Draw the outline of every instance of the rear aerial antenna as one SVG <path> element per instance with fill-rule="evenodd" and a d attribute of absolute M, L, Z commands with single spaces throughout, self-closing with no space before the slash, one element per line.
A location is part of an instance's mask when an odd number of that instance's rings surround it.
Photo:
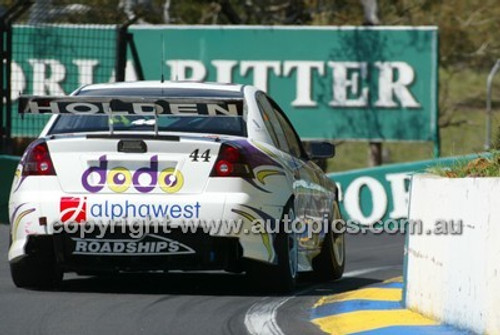
<path fill-rule="evenodd" d="M 161 36 L 162 54 L 160 67 L 161 71 L 161 83 L 164 83 L 164 71 L 165 53 L 165 47 L 164 38 L 164 34 L 163 32 Z"/>

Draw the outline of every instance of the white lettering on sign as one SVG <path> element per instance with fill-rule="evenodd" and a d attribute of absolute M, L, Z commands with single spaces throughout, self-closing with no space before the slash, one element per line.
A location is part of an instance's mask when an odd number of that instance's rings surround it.
<path fill-rule="evenodd" d="M 333 69 L 333 99 L 329 104 L 330 106 L 339 107 L 364 107 L 368 105 L 368 95 L 369 91 L 368 87 L 362 87 L 363 82 L 365 82 L 367 77 L 367 63 L 363 62 L 328 62 L 328 66 Z M 349 98 L 349 96 L 354 96 L 353 98 Z"/>
<path fill-rule="evenodd" d="M 241 77 L 251 76 L 253 85 L 264 91 L 268 91 L 271 80 L 280 79 L 295 80 L 295 90 L 291 106 L 296 107 L 318 107 L 318 97 L 314 95 L 317 78 L 327 78 L 326 66 L 330 69 L 331 79 L 327 89 L 331 95 L 330 106 L 337 108 L 361 108 L 369 106 L 370 100 L 374 100 L 374 106 L 380 108 L 418 108 L 422 106 L 415 98 L 411 90 L 416 78 L 414 69 L 406 62 L 375 62 L 371 64 L 364 62 L 301 60 L 246 60 L 216 59 L 207 64 L 198 60 L 179 59 L 166 61 L 170 71 L 170 80 L 202 81 L 210 77 L 221 83 L 239 81 Z M 67 72 L 76 71 L 79 86 L 94 83 L 95 69 L 99 67 L 99 61 L 95 59 L 74 59 L 71 64 L 64 64 L 54 59 L 27 59 L 33 71 L 31 86 L 26 81 L 26 76 L 21 66 L 13 61 L 12 66 L 12 100 L 17 100 L 19 93 L 24 91 L 26 87 L 33 87 L 33 94 L 57 96 L 67 95 L 62 86 L 65 81 Z M 128 60 L 126 68 L 126 80 L 136 80 L 137 76 L 133 64 Z M 110 81 L 114 81 L 114 71 L 111 71 Z M 377 82 L 377 87 L 369 86 L 372 81 Z M 321 87 L 323 96 L 325 88 Z M 376 75 L 375 80 L 369 79 Z"/>
<path fill-rule="evenodd" d="M 125 75 L 125 81 L 138 81 L 139 79 L 134 65 L 132 61 L 130 61 L 130 60 L 126 62 Z M 109 82 L 114 82 L 116 81 L 116 77 L 115 70 L 113 69 L 110 77 Z M 99 64 L 100 63 L 96 64 L 99 65 Z M 80 85 L 82 85 L 81 82 Z"/>
<path fill-rule="evenodd" d="M 234 68 L 237 64 L 239 62 L 232 60 L 215 60 L 210 63 L 215 67 L 217 73 L 216 80 L 219 83 L 232 83 L 233 81 L 233 75 L 232 73 Z"/>
<path fill-rule="evenodd" d="M 22 69 L 17 63 L 13 62 L 11 64 L 11 97 L 12 101 L 16 101 L 18 99 L 20 92 L 24 92 L 26 88 L 26 78 L 24 73 Z"/>
<path fill-rule="evenodd" d="M 96 60 L 80 59 L 76 59 L 72 62 L 77 66 L 78 70 L 78 74 L 79 84 L 82 85 L 86 85 L 94 83 L 94 71 L 95 67 L 100 63 Z"/>
<path fill-rule="evenodd" d="M 170 79 L 176 81 L 202 81 L 205 79 L 207 72 L 205 67 L 203 63 L 199 61 L 193 60 L 170 60 L 166 62 L 170 69 L 171 74 Z"/>
<path fill-rule="evenodd" d="M 358 221 L 361 224 L 367 225 L 375 223 L 383 218 L 387 210 L 388 199 L 382 184 L 374 178 L 366 176 L 363 176 L 352 181 L 346 190 L 344 196 L 344 207 L 348 213 L 351 219 Z M 371 194 L 372 204 L 372 210 L 369 215 L 365 215 L 362 210 L 360 201 L 361 197 L 361 190 L 366 187 Z"/>
<path fill-rule="evenodd" d="M 325 72 L 324 67 L 324 62 L 318 61 L 285 61 L 283 75 L 288 76 L 296 69 L 296 97 L 291 104 L 292 106 L 309 107 L 314 107 L 318 105 L 312 98 L 312 84 L 313 70 L 316 70 L 319 75 L 323 76 Z"/>
<path fill-rule="evenodd" d="M 409 184 L 411 177 L 410 172 L 401 172 L 399 173 L 385 174 L 384 179 L 389 183 L 388 187 L 384 188 L 383 181 L 367 176 L 361 176 L 353 180 L 346 186 L 336 182 L 339 195 L 339 199 L 343 204 L 345 210 L 348 217 L 362 224 L 367 225 L 373 224 L 382 219 L 404 219 L 408 217 L 409 194 Z M 371 213 L 366 213 L 367 207 L 372 207 Z M 392 211 L 388 212 L 392 207 Z"/>
<path fill-rule="evenodd" d="M 389 214 L 389 218 L 394 219 L 407 218 L 408 214 L 409 193 L 409 189 L 408 185 L 411 178 L 408 173 L 396 173 L 394 174 L 387 174 L 385 178 L 390 184 L 392 193 L 393 205 L 393 209 Z"/>
<path fill-rule="evenodd" d="M 66 69 L 64 65 L 57 60 L 51 59 L 29 59 L 28 61 L 31 65 L 33 69 L 33 95 L 65 95 L 64 91 L 61 86 L 66 77 Z"/>
<path fill-rule="evenodd" d="M 253 69 L 253 85 L 262 90 L 267 92 L 268 86 L 268 74 L 270 69 L 278 77 L 281 73 L 280 61 L 241 61 L 240 70 L 240 74 L 245 77 L 248 71 Z"/>
<path fill-rule="evenodd" d="M 415 76 L 413 68 L 406 63 L 402 62 L 376 62 L 375 65 L 380 71 L 378 88 L 379 88 L 378 100 L 376 101 L 375 106 L 389 108 L 397 108 L 398 105 L 394 98 L 397 97 L 402 107 L 409 108 L 417 108 L 421 105 L 415 100 L 408 87 L 413 83 Z M 395 79 L 397 73 L 399 79 Z"/>

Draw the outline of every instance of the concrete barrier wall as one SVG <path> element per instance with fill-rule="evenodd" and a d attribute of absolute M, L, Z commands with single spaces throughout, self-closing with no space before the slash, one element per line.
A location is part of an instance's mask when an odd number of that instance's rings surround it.
<path fill-rule="evenodd" d="M 21 157 L 14 156 L 0 155 L 0 223 L 8 223 L 8 201 L 13 178 L 15 171 Z"/>
<path fill-rule="evenodd" d="M 406 306 L 427 316 L 466 329 L 479 333 L 500 334 L 500 178 L 462 178 L 452 179 L 426 175 L 414 175 L 410 193 L 409 219 L 423 221 L 423 235 L 414 234 L 408 235 L 406 248 L 405 283 L 405 300 Z M 457 221 L 462 220 L 462 235 L 436 235 L 437 223 L 441 219 L 441 223 L 454 221 L 455 225 L 451 231 L 458 232 Z"/>

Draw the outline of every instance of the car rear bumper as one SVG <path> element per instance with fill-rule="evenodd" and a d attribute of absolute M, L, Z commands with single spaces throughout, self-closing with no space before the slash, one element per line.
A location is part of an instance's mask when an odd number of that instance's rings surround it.
<path fill-rule="evenodd" d="M 194 252 L 185 254 L 171 254 L 153 253 L 140 255 L 115 254 L 104 253 L 100 254 L 75 254 L 75 241 L 66 233 L 50 235 L 36 235 L 30 236 L 26 239 L 25 254 L 10 261 L 12 262 L 22 261 L 23 257 L 32 257 L 41 261 L 45 260 L 50 261 L 55 259 L 58 266 L 65 272 L 75 272 L 85 274 L 127 272 L 138 272 L 166 270 L 222 270 L 238 272 L 243 270 L 243 250 L 237 238 L 207 236 L 202 233 L 188 234 L 173 232 L 169 235 L 161 236 L 170 239 L 190 248 Z M 125 236 L 115 236 L 116 240 Z"/>

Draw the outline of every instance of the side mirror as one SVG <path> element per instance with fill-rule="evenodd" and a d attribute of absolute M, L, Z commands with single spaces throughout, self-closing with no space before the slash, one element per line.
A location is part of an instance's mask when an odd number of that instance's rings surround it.
<path fill-rule="evenodd" d="M 335 145 L 331 143 L 327 142 L 309 142 L 307 148 L 308 146 L 308 153 L 310 157 L 310 159 L 326 159 L 331 158 L 335 156 Z"/>

